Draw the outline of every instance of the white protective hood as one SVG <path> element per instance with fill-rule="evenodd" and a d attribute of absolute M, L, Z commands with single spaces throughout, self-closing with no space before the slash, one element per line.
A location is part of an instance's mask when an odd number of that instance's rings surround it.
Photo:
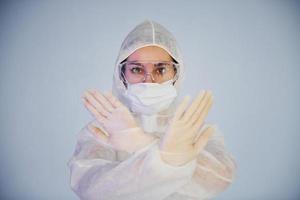
<path fill-rule="evenodd" d="M 126 101 L 123 95 L 125 94 L 126 88 L 123 83 L 120 77 L 120 73 L 119 64 L 135 51 L 143 47 L 150 46 L 156 46 L 161 48 L 168 52 L 171 57 L 179 64 L 178 78 L 174 85 L 178 93 L 182 81 L 184 77 L 184 66 L 181 53 L 177 42 L 172 34 L 164 27 L 160 24 L 154 21 L 147 20 L 137 25 L 128 35 L 127 35 L 122 44 L 115 65 L 112 90 L 114 95 L 125 105 L 129 108 L 129 102 Z M 155 121 L 163 121 L 168 119 L 157 120 L 157 116 L 146 116 L 146 119 L 145 116 L 134 116 L 141 120 L 148 120 L 146 124 L 151 130 L 151 127 L 155 127 Z M 159 116 L 163 115 L 168 116 L 172 115 L 173 111 L 178 100 L 177 97 L 167 110 L 161 111 Z"/>
<path fill-rule="evenodd" d="M 233 158 L 225 147 L 223 136 L 211 138 L 205 147 L 193 161 L 181 166 L 173 166 L 163 161 L 161 157 L 159 146 L 160 142 L 159 138 L 137 151 L 131 154 L 121 151 L 116 150 L 105 144 L 100 140 L 98 136 L 89 129 L 89 125 L 98 124 L 96 119 L 85 126 L 79 133 L 75 151 L 68 163 L 70 171 L 70 186 L 80 199 L 85 200 L 197 200 L 205 200 L 213 198 L 226 189 L 232 182 L 234 178 L 236 166 Z M 181 68 L 179 79 L 176 83 L 177 90 L 183 77 L 183 66 L 181 57 L 175 40 L 171 34 L 162 26 L 152 21 L 145 21 L 139 25 L 132 31 L 128 35 L 122 45 L 116 64 L 114 79 L 113 91 L 115 95 L 119 95 L 126 89 L 119 77 L 117 65 L 129 55 L 137 49 L 149 45 L 156 45 L 165 49 L 179 63 Z"/>

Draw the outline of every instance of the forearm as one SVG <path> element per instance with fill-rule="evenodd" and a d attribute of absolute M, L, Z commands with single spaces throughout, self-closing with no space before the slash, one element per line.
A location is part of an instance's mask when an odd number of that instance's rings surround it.
<path fill-rule="evenodd" d="M 162 161 L 159 155 L 157 144 L 153 143 L 142 149 L 136 152 L 124 161 L 120 162 L 109 161 L 101 158 L 97 158 L 86 160 L 83 157 L 79 160 L 73 160 L 70 166 L 71 172 L 71 179 L 73 183 L 73 189 L 81 199 L 123 199 L 142 199 L 157 200 L 162 199 L 174 192 L 179 188 L 186 184 L 191 177 L 197 163 L 193 162 L 181 167 L 174 167 L 169 165 Z"/>
<path fill-rule="evenodd" d="M 153 135 L 144 133 L 138 126 L 137 128 L 133 128 L 121 131 L 115 138 L 113 137 L 111 137 L 111 142 L 114 143 L 119 143 L 117 142 L 123 143 L 122 148 L 123 146 L 123 150 L 131 154 L 132 154 L 144 148 L 150 144 L 156 142 L 154 141 L 159 140 L 159 138 Z M 129 140 L 131 141 L 124 143 L 123 141 L 125 140 Z"/>

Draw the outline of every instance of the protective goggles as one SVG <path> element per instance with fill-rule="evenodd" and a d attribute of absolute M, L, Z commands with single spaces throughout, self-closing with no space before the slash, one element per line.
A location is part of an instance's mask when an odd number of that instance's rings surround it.
<path fill-rule="evenodd" d="M 121 79 L 126 83 L 137 83 L 144 82 L 148 76 L 151 78 L 152 82 L 159 83 L 165 82 L 166 81 L 173 80 L 173 84 L 178 78 L 179 70 L 179 64 L 172 61 L 125 61 L 121 63 L 120 63 L 119 67 L 121 74 Z M 149 72 L 145 66 L 150 64 L 153 66 L 151 71 Z"/>

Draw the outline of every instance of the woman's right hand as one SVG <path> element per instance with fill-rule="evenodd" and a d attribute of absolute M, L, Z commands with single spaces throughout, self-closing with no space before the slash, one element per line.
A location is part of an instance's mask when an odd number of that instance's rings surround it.
<path fill-rule="evenodd" d="M 98 128 L 89 126 L 89 128 L 101 141 L 113 146 L 115 148 L 119 150 L 123 150 L 131 153 L 146 145 L 155 139 L 155 137 L 148 134 L 145 134 L 142 130 L 137 124 L 134 118 L 126 106 L 125 106 L 117 99 L 113 96 L 111 92 L 107 94 L 103 95 L 99 91 L 95 90 L 89 90 L 84 93 L 82 100 L 83 100 L 85 106 L 97 120 L 101 125 L 107 134 L 106 134 Z"/>

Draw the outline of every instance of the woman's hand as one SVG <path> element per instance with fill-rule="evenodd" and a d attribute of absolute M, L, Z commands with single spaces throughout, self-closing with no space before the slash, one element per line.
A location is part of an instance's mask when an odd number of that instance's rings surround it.
<path fill-rule="evenodd" d="M 107 134 L 106 134 L 98 128 L 94 127 L 88 127 L 101 141 L 113 146 L 115 148 L 119 150 L 123 150 L 131 153 L 146 145 L 151 142 L 154 138 L 153 136 L 145 134 L 142 130 L 137 124 L 134 118 L 126 106 L 125 106 L 110 93 L 103 95 L 98 91 L 93 89 L 85 92 L 82 98 L 85 106 L 97 120 L 100 123 Z"/>
<path fill-rule="evenodd" d="M 173 118 L 162 141 L 160 145 L 161 155 L 162 159 L 166 162 L 172 165 L 182 165 L 194 159 L 197 155 L 205 146 L 209 138 L 213 132 L 213 127 L 209 126 L 202 131 L 198 136 L 198 132 L 204 121 L 212 104 L 212 95 L 210 91 L 205 91 L 200 94 L 196 98 L 188 108 L 189 97 L 185 97 L 176 110 Z"/>

